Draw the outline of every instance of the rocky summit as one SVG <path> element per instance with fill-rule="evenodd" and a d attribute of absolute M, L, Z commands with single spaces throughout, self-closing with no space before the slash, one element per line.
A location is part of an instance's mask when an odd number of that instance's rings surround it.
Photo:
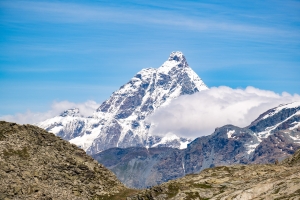
<path fill-rule="evenodd" d="M 207 168 L 217 166 L 237 164 L 268 163 L 275 163 L 276 160 L 280 161 L 293 154 L 300 146 L 300 102 L 296 102 L 284 105 L 280 105 L 267 111 L 261 115 L 248 126 L 243 128 L 232 125 L 226 125 L 215 129 L 213 134 L 197 138 L 189 144 L 186 149 L 166 148 L 151 148 L 133 147 L 124 149 L 120 148 L 115 148 L 109 149 L 94 155 L 93 157 L 116 174 L 119 179 L 127 186 L 137 188 L 145 188 L 163 183 L 167 181 L 182 177 L 188 174 L 197 173 Z"/>
<path fill-rule="evenodd" d="M 166 183 L 141 191 L 138 195 L 129 196 L 126 200 L 166 200 L 197 200 L 205 199 L 218 200 L 232 199 L 239 200 L 257 200 L 264 199 L 271 200 L 275 199 L 298 200 L 300 199 L 300 149 L 293 156 L 285 160 L 279 164 L 244 165 L 222 166 L 212 168 L 204 170 L 199 174 L 191 174 L 179 179 L 170 181 Z"/>
<path fill-rule="evenodd" d="M 30 125 L 22 125 L 0 121 L 0 199 L 10 200 L 11 199 L 43 199 L 47 200 L 56 199 L 72 199 L 76 200 L 95 199 L 105 199 L 114 194 L 120 194 L 127 189 L 117 179 L 114 174 L 87 155 L 83 150 L 40 128 Z"/>
<path fill-rule="evenodd" d="M 186 148 L 187 144 L 190 140 L 176 136 L 171 137 L 167 136 L 150 135 L 151 124 L 147 123 L 145 119 L 151 114 L 155 112 L 159 107 L 167 105 L 171 100 L 182 95 L 187 95 L 204 90 L 209 89 L 194 71 L 189 66 L 184 55 L 180 52 L 172 52 L 168 59 L 163 65 L 158 68 L 150 68 L 144 69 L 137 73 L 129 82 L 122 86 L 110 96 L 110 98 L 103 102 L 100 107 L 96 110 L 92 116 L 86 117 L 82 116 L 79 109 L 75 108 L 65 111 L 60 115 L 42 122 L 37 125 L 52 133 L 81 147 L 89 154 L 94 154 L 113 147 L 122 147 L 122 148 L 135 146 L 144 147 L 164 146 L 165 147 Z"/>

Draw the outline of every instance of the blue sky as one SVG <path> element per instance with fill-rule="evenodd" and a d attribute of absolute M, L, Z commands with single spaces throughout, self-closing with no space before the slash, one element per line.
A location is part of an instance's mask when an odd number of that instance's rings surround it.
<path fill-rule="evenodd" d="M 0 115 L 11 115 L 28 111 L 41 112 L 48 110 L 52 103 L 66 100 L 77 103 L 92 100 L 100 103 L 143 68 L 152 67 L 158 68 L 168 57 L 172 51 L 182 51 L 185 55 L 189 64 L 209 87 L 226 86 L 233 88 L 244 88 L 251 86 L 261 89 L 273 91 L 280 94 L 285 91 L 291 94 L 300 94 L 300 2 L 288 0 L 284 1 L 275 0 L 257 1 L 182 1 L 178 0 L 168 1 L 25 1 L 15 1 L 1 0 L 0 8 Z"/>

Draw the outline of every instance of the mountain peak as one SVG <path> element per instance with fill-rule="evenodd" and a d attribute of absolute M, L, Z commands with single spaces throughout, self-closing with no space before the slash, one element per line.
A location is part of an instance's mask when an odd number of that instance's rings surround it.
<path fill-rule="evenodd" d="M 73 117 L 80 117 L 80 113 L 78 108 L 74 108 L 66 110 L 59 115 L 62 117 L 70 116 Z"/>
<path fill-rule="evenodd" d="M 159 107 L 167 105 L 174 99 L 182 95 L 186 95 L 208 89 L 207 87 L 197 74 L 188 65 L 186 59 L 182 53 L 177 51 L 171 53 L 170 57 L 160 67 L 143 69 L 139 72 L 130 80 L 111 95 L 110 98 L 103 102 L 91 118 L 88 119 L 80 116 L 79 110 L 73 109 L 68 110 L 61 114 L 57 121 L 51 120 L 44 123 L 40 123 L 42 127 L 53 132 L 86 150 L 90 155 L 106 149 L 114 147 L 145 146 L 151 147 L 155 144 L 182 148 L 180 144 L 186 144 L 186 139 L 182 138 L 163 140 L 160 136 L 150 133 L 151 124 L 146 122 L 146 118 L 156 111 Z M 67 117 L 62 120 L 61 117 Z M 74 117 L 73 121 L 70 117 Z"/>
<path fill-rule="evenodd" d="M 183 71 L 181 70 L 185 70 L 189 68 L 190 68 L 188 64 L 185 57 L 182 52 L 178 51 L 173 51 L 170 55 L 167 61 L 164 62 L 162 66 L 157 69 L 157 72 L 163 74 L 171 74 L 169 73 L 175 74 L 176 72 L 178 73 Z M 192 69 L 188 69 L 190 70 Z"/>
<path fill-rule="evenodd" d="M 183 62 L 181 61 L 185 62 L 186 60 L 186 59 L 182 52 L 178 51 L 173 51 L 170 55 L 168 61 L 174 61 L 172 60 L 179 62 Z"/>

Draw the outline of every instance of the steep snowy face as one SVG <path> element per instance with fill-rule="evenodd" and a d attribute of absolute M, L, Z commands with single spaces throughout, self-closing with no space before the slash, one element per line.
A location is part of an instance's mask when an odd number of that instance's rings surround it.
<path fill-rule="evenodd" d="M 171 137 L 167 135 L 163 137 L 153 135 L 149 135 L 149 129 L 151 125 L 145 122 L 146 117 L 160 107 L 166 105 L 173 99 L 181 95 L 192 94 L 199 91 L 209 89 L 194 71 L 189 66 L 184 55 L 180 52 L 172 52 L 167 61 L 160 67 L 156 69 L 152 68 L 144 69 L 139 72 L 127 83 L 114 92 L 109 99 L 102 103 L 100 107 L 95 111 L 92 117 L 88 118 L 81 118 L 79 112 L 75 110 L 70 111 L 66 111 L 59 117 L 73 117 L 75 122 L 79 120 L 78 124 L 73 124 L 75 130 L 81 132 L 75 137 L 69 137 L 75 134 L 69 129 L 67 130 L 61 118 L 53 119 L 51 124 L 43 122 L 40 126 L 57 134 L 62 135 L 67 138 L 72 142 L 86 150 L 90 155 L 112 147 L 119 147 L 142 146 L 148 147 L 155 146 L 166 146 L 171 147 L 184 148 L 188 142 L 187 138 Z M 59 130 L 56 124 L 61 125 Z M 59 123 L 55 121 L 59 120 Z"/>
<path fill-rule="evenodd" d="M 157 108 L 167 103 L 171 100 L 181 95 L 194 93 L 208 88 L 195 72 L 189 67 L 184 56 L 181 52 L 172 52 L 168 60 L 162 66 L 157 69 L 150 68 L 148 69 L 144 69 L 137 73 L 128 83 L 124 85 L 99 107 L 95 116 L 102 116 L 102 113 L 110 113 L 115 115 L 114 119 L 127 119 L 129 116 L 138 115 L 140 119 L 144 119 L 145 116 L 152 112 Z"/>
<path fill-rule="evenodd" d="M 113 131 L 115 136 L 108 141 L 105 141 L 118 147 L 139 146 L 152 146 L 156 144 L 163 146 L 183 147 L 183 144 L 187 145 L 187 140 L 183 138 L 174 139 L 168 138 L 167 134 L 164 138 L 149 136 L 148 131 L 150 124 L 145 123 L 144 119 L 158 108 L 167 104 L 173 99 L 185 94 L 192 94 L 199 91 L 209 89 L 194 71 L 189 67 L 184 55 L 180 52 L 172 52 L 169 58 L 162 66 L 157 69 L 150 68 L 141 70 L 126 84 L 122 86 L 119 90 L 113 93 L 110 98 L 99 107 L 94 115 L 95 118 L 103 118 L 111 122 L 108 129 L 103 130 L 106 135 L 112 135 Z M 98 150 L 91 150 L 95 152 L 99 151 L 100 143 L 104 143 L 96 138 L 96 142 L 93 143 L 90 149 L 96 148 Z M 167 141 L 168 145 L 162 141 Z"/>
<path fill-rule="evenodd" d="M 86 118 L 81 115 L 79 109 L 77 108 L 72 108 L 74 109 L 69 109 L 63 112 L 58 116 L 51 118 L 37 124 L 39 127 L 43 128 L 48 131 L 53 133 L 58 136 L 66 140 L 70 140 L 77 137 L 82 136 L 83 136 L 87 127 L 87 124 L 94 122 L 91 118 Z"/>
<path fill-rule="evenodd" d="M 72 108 L 74 109 L 69 109 L 65 111 L 60 114 L 61 117 L 65 117 L 69 116 L 74 117 L 81 117 L 82 115 L 81 116 L 78 108 Z"/>
<path fill-rule="evenodd" d="M 253 122 L 249 125 L 249 129 L 251 129 L 258 137 L 262 138 L 266 138 L 271 135 L 276 131 L 282 130 L 286 130 L 287 129 L 291 131 L 292 134 L 293 130 L 300 129 L 300 102 L 294 102 L 289 104 L 279 105 L 279 106 L 269 110 L 262 114 Z M 300 138 L 296 138 L 298 139 L 296 140 L 300 142 Z"/>

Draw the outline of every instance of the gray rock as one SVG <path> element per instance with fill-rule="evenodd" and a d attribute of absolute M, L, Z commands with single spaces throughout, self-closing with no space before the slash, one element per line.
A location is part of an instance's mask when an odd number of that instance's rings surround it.
<path fill-rule="evenodd" d="M 296 112 L 300 107 L 284 109 L 274 115 L 271 113 L 278 108 L 271 109 L 263 114 L 249 126 L 245 128 L 241 128 L 233 125 L 227 125 L 215 129 L 214 133 L 210 135 L 197 138 L 188 145 L 187 149 L 180 150 L 171 148 L 147 148 L 109 149 L 97 154 L 93 155 L 94 158 L 105 166 L 112 170 L 125 185 L 135 188 L 146 188 L 152 186 L 190 174 L 198 173 L 205 169 L 217 166 L 237 164 L 262 163 L 275 163 L 276 159 L 280 161 L 292 154 L 300 147 L 300 128 L 293 128 L 300 120 L 300 116 Z M 268 130 L 273 127 L 267 137 L 259 137 L 260 133 L 256 131 L 263 131 Z M 271 119 L 263 117 L 269 114 Z M 108 158 L 117 158 L 115 159 L 106 159 Z"/>
<path fill-rule="evenodd" d="M 0 134 L 5 133 L 7 137 L 1 137 L 0 154 L 0 199 L 79 199 L 104 199 L 109 195 L 119 193 L 126 189 L 116 178 L 114 174 L 99 164 L 89 156 L 81 149 L 40 128 L 34 126 L 28 125 L 19 126 L 13 123 L 0 121 Z M 62 152 L 61 146 L 64 147 Z"/>

